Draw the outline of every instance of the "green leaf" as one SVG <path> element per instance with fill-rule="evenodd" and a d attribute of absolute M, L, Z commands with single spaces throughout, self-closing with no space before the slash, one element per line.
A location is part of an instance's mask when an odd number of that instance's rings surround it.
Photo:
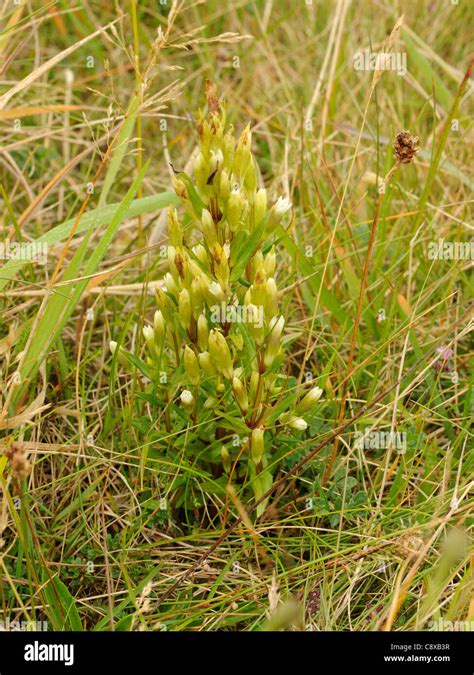
<path fill-rule="evenodd" d="M 45 308 L 35 329 L 34 337 L 30 342 L 19 370 L 22 384 L 28 378 L 33 377 L 35 373 L 70 316 L 88 284 L 88 277 L 94 273 L 111 243 L 120 224 L 124 218 L 148 167 L 147 162 L 128 191 L 123 200 L 118 206 L 105 232 L 88 259 L 80 281 L 69 286 L 62 286 L 52 292 L 46 302 Z M 86 252 L 89 239 L 93 229 L 92 223 L 87 235 L 73 257 L 63 277 L 62 281 L 72 281 L 78 277 Z M 19 387 L 16 392 L 14 402 L 23 391 L 23 387 Z"/>
<path fill-rule="evenodd" d="M 191 180 L 187 174 L 183 172 L 178 173 L 178 178 L 183 181 L 187 189 L 188 196 L 190 200 L 197 217 L 200 218 L 205 205 L 202 201 L 195 188 Z"/>
<path fill-rule="evenodd" d="M 453 104 L 453 97 L 434 70 L 431 64 L 426 58 L 418 49 L 413 41 L 403 28 L 401 34 L 407 48 L 409 59 L 415 66 L 419 72 L 426 88 L 431 92 L 434 86 L 435 97 L 445 109 L 449 109 Z"/>
<path fill-rule="evenodd" d="M 174 204 L 179 204 L 179 200 L 175 192 L 166 192 L 133 200 L 130 206 L 127 216 L 131 218 L 156 211 Z M 77 218 L 72 218 L 53 228 L 32 242 L 24 244 L 26 259 L 28 251 L 33 256 L 34 250 L 42 244 L 52 245 L 68 238 Z M 88 230 L 93 223 L 96 228 L 105 225 L 109 225 L 120 203 L 115 203 L 104 207 L 92 210 L 82 216 L 75 231 L 77 235 Z M 8 281 L 12 280 L 25 265 L 30 264 L 28 260 L 16 260 L 10 259 L 0 270 L 0 291 L 4 289 Z"/>
<path fill-rule="evenodd" d="M 300 270 L 304 277 L 310 277 L 307 282 L 317 298 L 320 292 L 322 304 L 326 306 L 342 327 L 347 321 L 347 314 L 336 299 L 331 293 L 317 277 L 313 275 L 314 270 L 309 260 L 300 253 L 296 244 L 283 227 L 279 226 L 277 232 L 286 248 L 291 255 L 297 259 L 297 263 Z"/>
<path fill-rule="evenodd" d="M 42 592 L 45 599 L 45 603 L 49 605 L 50 609 L 50 614 L 52 618 L 54 630 L 59 631 L 67 630 L 74 631 L 83 631 L 83 627 L 76 604 L 75 600 L 63 582 L 56 576 L 50 579 L 45 576 L 44 581 L 46 584 Z"/>
<path fill-rule="evenodd" d="M 244 233 L 244 240 L 237 238 L 232 242 L 231 249 L 230 263 L 232 268 L 230 276 L 231 281 L 236 281 L 241 275 L 250 259 L 254 254 L 256 249 L 259 244 L 266 226 L 266 219 L 249 235 Z"/>

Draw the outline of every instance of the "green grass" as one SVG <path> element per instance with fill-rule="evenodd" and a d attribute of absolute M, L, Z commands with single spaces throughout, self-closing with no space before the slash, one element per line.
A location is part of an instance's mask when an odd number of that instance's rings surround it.
<path fill-rule="evenodd" d="M 353 53 L 369 48 L 379 52 L 399 17 L 392 2 L 330 3 L 247 1 L 166 4 L 139 2 L 105 3 L 57 1 L 34 9 L 9 3 L 2 11 L 0 101 L 0 241 L 44 242 L 49 246 L 46 266 L 23 260 L 0 261 L 0 321 L 1 619 L 47 620 L 51 630 L 256 630 L 278 628 L 304 630 L 429 630 L 432 620 L 474 621 L 472 554 L 472 259 L 430 259 L 430 241 L 470 242 L 472 224 L 472 126 L 469 27 L 474 15 L 469 3 L 436 2 L 435 12 L 422 3 L 401 3 L 405 22 L 391 50 L 407 53 L 407 77 L 387 70 L 373 87 L 373 73 L 353 69 Z M 196 147 L 194 112 L 204 104 L 204 79 L 211 79 L 227 103 L 227 114 L 238 132 L 251 121 L 254 153 L 272 200 L 287 193 L 293 204 L 291 224 L 276 231 L 278 283 L 289 342 L 285 364 L 295 392 L 308 377 L 325 390 L 309 429 L 280 440 L 273 493 L 263 514 L 257 519 L 251 498 L 242 507 L 221 490 L 187 449 L 200 427 L 162 433 L 162 412 L 150 403 L 143 374 L 115 363 L 108 346 L 113 339 L 138 358 L 145 353 L 141 328 L 157 309 L 152 286 L 163 274 L 167 205 L 175 202 L 171 168 L 191 174 L 190 159 Z M 416 162 L 398 167 L 380 200 L 377 185 L 393 165 L 393 137 L 404 128 L 420 138 Z M 357 448 L 355 431 L 404 431 L 407 448 Z M 13 441 L 22 444 L 33 470 L 19 480 L 7 455 Z M 80 41 L 108 24 L 106 31 L 79 45 Z M 373 248 L 363 277 L 372 227 Z M 437 349 L 452 349 L 444 364 Z"/>

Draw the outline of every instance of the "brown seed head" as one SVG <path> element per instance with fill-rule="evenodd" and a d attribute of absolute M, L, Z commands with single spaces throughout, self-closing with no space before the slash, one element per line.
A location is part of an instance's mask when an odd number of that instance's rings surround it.
<path fill-rule="evenodd" d="M 31 471 L 31 465 L 26 455 L 24 447 L 19 443 L 12 443 L 12 445 L 4 452 L 10 461 L 12 472 L 15 478 L 20 479 L 26 478 Z"/>
<path fill-rule="evenodd" d="M 398 133 L 395 139 L 394 147 L 396 159 L 400 163 L 410 163 L 415 157 L 419 150 L 418 145 L 419 138 L 411 135 L 409 131 L 403 131 Z"/>

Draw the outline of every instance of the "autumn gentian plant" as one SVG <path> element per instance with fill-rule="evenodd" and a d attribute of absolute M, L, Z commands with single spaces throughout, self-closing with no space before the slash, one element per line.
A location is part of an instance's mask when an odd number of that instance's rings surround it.
<path fill-rule="evenodd" d="M 211 84 L 206 85 L 208 115 L 199 114 L 197 122 L 199 150 L 194 158 L 194 179 L 183 173 L 175 175 L 174 188 L 184 207 L 185 215 L 181 220 L 175 208 L 170 209 L 168 219 L 167 271 L 156 291 L 157 308 L 152 324 L 143 327 L 146 349 L 146 362 L 141 361 L 113 343 L 111 347 L 121 362 L 133 365 L 145 373 L 161 414 L 158 440 L 169 439 L 168 450 L 172 454 L 182 450 L 187 459 L 196 463 L 202 473 L 223 491 L 229 482 L 251 489 L 255 498 L 260 498 L 271 486 L 278 461 L 273 461 L 276 437 L 279 431 L 305 432 L 307 420 L 322 392 L 316 387 L 298 393 L 289 391 L 287 373 L 283 371 L 286 317 L 281 314 L 276 274 L 277 253 L 271 237 L 292 207 L 287 197 L 280 197 L 270 206 L 265 187 L 259 187 L 259 174 L 251 149 L 251 132 L 248 124 L 236 141 L 232 126 L 227 127 L 225 111 Z M 178 505 L 187 501 L 185 488 L 179 491 Z M 262 513 L 266 504 L 262 501 L 257 512 Z"/>

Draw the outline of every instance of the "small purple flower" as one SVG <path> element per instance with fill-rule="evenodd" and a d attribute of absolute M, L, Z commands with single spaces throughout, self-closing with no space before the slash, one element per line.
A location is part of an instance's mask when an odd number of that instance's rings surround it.
<path fill-rule="evenodd" d="M 434 365 L 435 369 L 439 371 L 447 371 L 449 372 L 453 370 L 453 365 L 452 360 L 454 356 L 454 351 L 446 346 L 442 346 L 435 349 L 439 355 L 437 360 Z"/>

